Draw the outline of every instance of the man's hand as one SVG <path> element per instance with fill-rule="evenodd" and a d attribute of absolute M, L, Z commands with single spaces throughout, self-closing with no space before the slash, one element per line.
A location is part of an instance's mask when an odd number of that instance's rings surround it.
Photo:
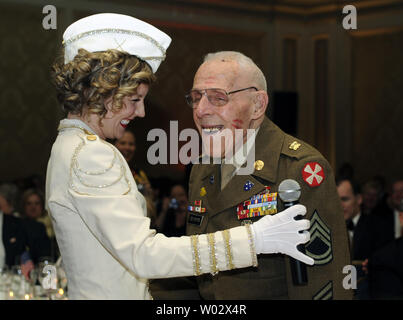
<path fill-rule="evenodd" d="M 301 220 L 295 220 L 294 217 L 306 214 L 306 207 L 300 204 L 291 207 L 275 215 L 267 215 L 251 225 L 255 234 L 255 245 L 257 254 L 262 253 L 268 254 L 273 253 L 282 253 L 288 255 L 309 265 L 314 265 L 314 260 L 306 255 L 297 250 L 297 245 L 303 243 L 310 241 L 310 235 L 308 231 L 306 231 L 310 226 L 310 221 L 305 219 Z"/>

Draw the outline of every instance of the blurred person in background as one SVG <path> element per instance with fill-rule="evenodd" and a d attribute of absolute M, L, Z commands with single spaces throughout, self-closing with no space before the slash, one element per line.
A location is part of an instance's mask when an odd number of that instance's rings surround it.
<path fill-rule="evenodd" d="M 357 268 L 357 289 L 354 298 L 360 300 L 369 298 L 369 287 L 367 278 L 361 268 L 362 263 L 371 253 L 371 236 L 373 235 L 371 221 L 372 216 L 368 215 L 362 215 L 360 206 L 362 201 L 360 186 L 358 183 L 348 178 L 340 177 L 336 180 L 337 191 L 339 195 L 343 210 L 344 218 L 346 222 L 350 243 L 350 250 L 352 262 Z"/>
<path fill-rule="evenodd" d="M 361 210 L 363 214 L 371 214 L 375 208 L 380 202 L 383 193 L 382 188 L 382 184 L 376 179 L 371 179 L 364 184 L 362 190 L 362 199 Z"/>
<path fill-rule="evenodd" d="M 377 224 L 377 229 L 381 232 L 383 245 L 370 256 L 370 258 L 365 260 L 362 267 L 368 272 L 370 284 L 371 296 L 374 299 L 403 299 L 403 179 L 398 179 L 392 184 L 390 200 L 390 207 L 388 210 L 375 212 L 375 217 L 379 218 L 380 223 Z"/>
<path fill-rule="evenodd" d="M 18 207 L 17 206 L 19 191 L 18 187 L 14 184 L 10 183 L 4 183 L 0 185 L 0 209 L 4 214 L 11 215 L 15 217 L 19 217 L 21 216 L 16 207 Z"/>
<path fill-rule="evenodd" d="M 154 228 L 156 227 L 156 208 L 154 202 L 154 195 L 152 187 L 150 182 L 145 172 L 133 164 L 133 160 L 136 148 L 136 142 L 134 133 L 131 131 L 126 129 L 121 139 L 116 139 L 114 144 L 122 154 L 127 162 L 129 166 L 139 191 L 143 194 L 146 200 L 147 206 L 147 215 L 151 220 L 151 227 Z"/>
<path fill-rule="evenodd" d="M 23 224 L 27 237 L 27 243 L 29 247 L 29 253 L 35 265 L 41 257 L 47 257 L 52 256 L 54 259 L 54 254 L 52 254 L 52 243 L 49 237 L 55 236 L 52 228 L 50 219 L 44 209 L 44 197 L 41 191 L 33 189 L 29 189 L 24 192 L 22 199 L 23 212 L 22 219 Z"/>
<path fill-rule="evenodd" d="M 22 198 L 23 217 L 25 221 L 28 231 L 33 231 L 33 234 L 29 236 L 32 242 L 37 244 L 34 246 L 36 247 L 35 262 L 39 258 L 45 256 L 51 256 L 55 262 L 59 255 L 58 247 L 50 217 L 44 207 L 45 201 L 44 195 L 40 189 L 28 189 L 23 193 Z M 47 235 L 43 232 L 44 229 Z M 45 226 L 45 229 L 41 226 Z M 50 250 L 48 249 L 50 244 Z"/>
<path fill-rule="evenodd" d="M 6 214 L 0 210 L 0 268 L 6 265 L 6 266 L 11 267 L 15 265 L 20 263 L 19 259 L 24 252 L 26 248 L 26 234 L 22 224 L 22 220 L 9 214 Z"/>
<path fill-rule="evenodd" d="M 169 197 L 164 197 L 163 202 L 162 209 L 158 217 L 157 222 L 157 227 L 162 231 L 160 232 L 168 236 L 180 236 L 185 235 L 186 231 L 186 222 L 187 208 L 188 200 L 185 188 L 182 184 L 174 184 L 171 188 Z"/>
<path fill-rule="evenodd" d="M 391 185 L 390 191 L 390 195 L 387 202 L 387 205 L 377 206 L 373 211 L 373 215 L 377 218 L 378 224 L 377 228 L 379 231 L 379 247 L 380 247 L 402 236 L 401 223 L 401 215 L 403 203 L 403 179 L 396 179 Z"/>

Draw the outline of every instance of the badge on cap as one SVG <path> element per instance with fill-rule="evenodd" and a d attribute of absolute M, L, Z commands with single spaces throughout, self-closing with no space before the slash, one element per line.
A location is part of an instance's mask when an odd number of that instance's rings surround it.
<path fill-rule="evenodd" d="M 310 162 L 306 164 L 302 170 L 302 177 L 305 182 L 311 187 L 316 187 L 318 186 L 324 181 L 325 177 L 324 171 L 321 165 L 317 162 Z"/>

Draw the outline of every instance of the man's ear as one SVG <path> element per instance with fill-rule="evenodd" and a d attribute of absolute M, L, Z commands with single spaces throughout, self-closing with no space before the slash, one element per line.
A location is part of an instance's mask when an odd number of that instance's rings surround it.
<path fill-rule="evenodd" d="M 356 197 L 358 206 L 359 204 L 359 207 L 362 203 L 362 195 L 361 194 L 357 194 Z"/>
<path fill-rule="evenodd" d="M 253 109 L 254 107 L 253 115 L 253 119 L 258 119 L 262 117 L 265 113 L 268 105 L 269 99 L 267 92 L 261 90 L 257 92 L 254 100 L 254 104 Z"/>

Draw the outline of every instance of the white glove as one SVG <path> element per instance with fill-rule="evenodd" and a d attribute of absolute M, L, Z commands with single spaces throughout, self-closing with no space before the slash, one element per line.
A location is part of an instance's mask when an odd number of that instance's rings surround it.
<path fill-rule="evenodd" d="M 283 253 L 310 265 L 314 265 L 314 260 L 306 255 L 297 250 L 297 245 L 303 243 L 310 241 L 310 235 L 308 231 L 306 231 L 310 226 L 310 221 L 305 219 L 301 220 L 295 220 L 294 217 L 298 215 L 306 215 L 306 207 L 299 204 L 291 207 L 275 215 L 267 215 L 251 225 L 255 236 L 255 248 L 257 254 L 262 253 L 268 254 L 273 253 Z M 301 233 L 298 231 L 304 231 Z"/>

